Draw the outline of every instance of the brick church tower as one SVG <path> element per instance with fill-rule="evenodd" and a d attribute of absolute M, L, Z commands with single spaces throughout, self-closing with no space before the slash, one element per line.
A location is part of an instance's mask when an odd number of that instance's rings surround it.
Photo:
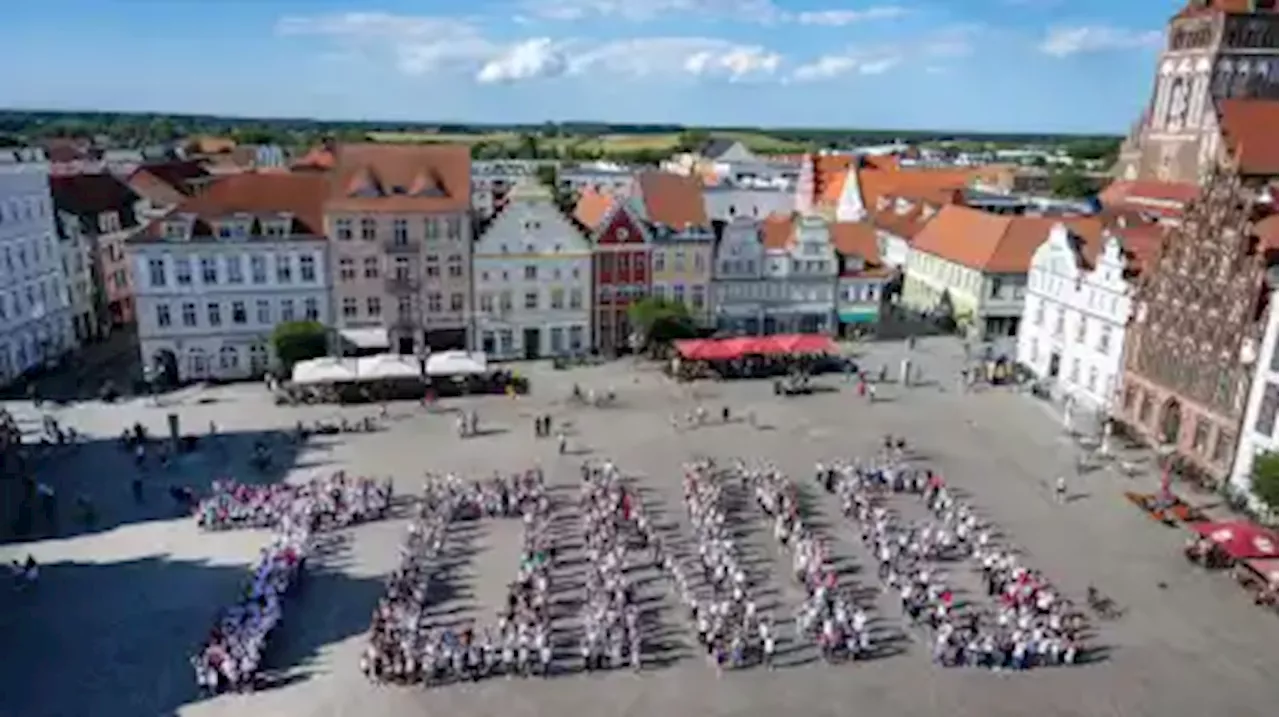
<path fill-rule="evenodd" d="M 1280 79 L 1277 74 L 1278 60 L 1277 0 L 1192 0 L 1170 20 L 1150 100 L 1141 117 L 1122 146 L 1116 172 L 1116 179 L 1199 184 L 1235 149 L 1223 143 L 1222 108 L 1223 100 L 1276 100 Z"/>

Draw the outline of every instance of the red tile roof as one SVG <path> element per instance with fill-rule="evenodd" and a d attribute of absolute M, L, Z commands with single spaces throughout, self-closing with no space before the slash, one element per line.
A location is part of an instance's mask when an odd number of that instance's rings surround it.
<path fill-rule="evenodd" d="M 637 187 L 645 212 L 645 218 L 652 223 L 664 225 L 675 230 L 681 230 L 687 226 L 706 227 L 710 225 L 706 214 L 702 183 L 697 178 L 666 172 L 648 171 L 640 174 L 637 180 Z"/>
<path fill-rule="evenodd" d="M 957 205 L 947 205 L 914 237 L 913 248 L 970 268 L 989 273 L 1027 273 L 1035 250 L 1046 240 L 1053 224 L 1062 223 L 1087 240 L 1100 234 L 1103 222 L 1095 218 L 1028 217 L 993 214 Z"/>
<path fill-rule="evenodd" d="M 795 235 L 795 214 L 777 214 L 768 215 L 761 223 L 761 234 L 763 246 L 767 249 L 781 250 L 790 247 Z"/>
<path fill-rule="evenodd" d="M 334 170 L 329 174 L 330 188 L 326 211 L 353 212 L 456 212 L 470 208 L 470 151 L 466 145 L 435 144 L 413 145 L 395 144 L 355 143 L 339 145 L 336 149 Z"/>
<path fill-rule="evenodd" d="M 327 177 L 316 174 L 265 173 L 244 173 L 223 178 L 209 186 L 205 191 L 180 203 L 169 216 L 173 217 L 185 214 L 194 215 L 196 221 L 193 236 L 208 236 L 212 234 L 210 222 L 240 214 L 260 216 L 288 213 L 293 215 L 292 235 L 324 237 L 324 204 L 329 188 Z M 162 239 L 164 218 L 153 222 L 138 240 L 144 241 Z"/>
<path fill-rule="evenodd" d="M 119 178 L 110 173 L 89 174 L 58 175 L 50 177 L 50 188 L 53 201 L 57 210 L 86 218 L 91 218 L 95 226 L 99 214 L 114 210 L 120 214 L 122 225 L 127 228 L 132 225 L 133 205 L 142 198 Z"/>
<path fill-rule="evenodd" d="M 322 145 L 313 148 L 304 155 L 292 163 L 291 168 L 298 170 L 328 170 L 333 168 L 336 158 L 331 147 Z"/>
<path fill-rule="evenodd" d="M 1225 99 L 1218 102 L 1219 119 L 1224 145 L 1236 158 L 1241 174 L 1277 176 L 1280 156 L 1280 103 L 1273 99 Z"/>
<path fill-rule="evenodd" d="M 574 218 L 585 227 L 595 230 L 613 208 L 615 202 L 614 198 L 590 188 L 582 190 L 573 212 Z"/>
<path fill-rule="evenodd" d="M 1219 12 L 1231 14 L 1276 13 L 1276 6 L 1274 0 L 1271 0 L 1271 7 L 1264 7 L 1265 3 L 1258 0 L 1188 0 L 1184 6 L 1174 17 L 1191 17 Z"/>
<path fill-rule="evenodd" d="M 1137 181 L 1118 180 L 1111 183 L 1099 193 L 1098 198 L 1105 208 L 1113 210 L 1130 209 L 1142 212 L 1167 216 L 1179 216 L 1187 203 L 1196 199 L 1200 193 L 1200 187 L 1194 184 L 1143 180 Z"/>
<path fill-rule="evenodd" d="M 1258 236 L 1261 247 L 1265 250 L 1280 250 L 1280 214 L 1271 214 L 1258 222 L 1255 226 L 1255 232 Z"/>

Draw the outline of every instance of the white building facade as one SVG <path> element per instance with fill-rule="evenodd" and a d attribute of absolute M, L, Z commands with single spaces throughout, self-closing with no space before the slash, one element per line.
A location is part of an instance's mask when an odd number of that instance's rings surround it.
<path fill-rule="evenodd" d="M 765 307 L 763 334 L 804 333 L 834 334 L 836 330 L 835 311 L 835 297 L 839 267 L 836 254 L 831 241 L 828 222 L 815 214 L 792 219 L 792 234 L 785 246 L 770 246 L 766 248 L 764 276 L 769 299 Z"/>
<path fill-rule="evenodd" d="M 313 232 L 298 233 L 299 226 L 288 212 L 255 216 L 229 215 L 222 222 L 214 221 L 213 237 L 192 233 L 198 218 L 178 212 L 160 222 L 161 236 L 142 235 L 129 242 L 128 249 L 136 280 L 139 347 L 144 366 L 161 373 L 172 372 L 175 381 L 232 380 L 260 376 L 272 367 L 270 336 L 278 322 L 309 320 L 331 325 L 331 291 L 326 238 Z"/>
<path fill-rule="evenodd" d="M 62 271 L 62 257 L 55 236 L 54 212 L 49 187 L 49 165 L 42 151 L 36 149 L 0 149 L 0 385 L 8 384 L 25 373 L 60 356 L 76 347 L 67 288 L 67 278 Z"/>
<path fill-rule="evenodd" d="M 1017 360 L 1045 382 L 1058 399 L 1069 402 L 1087 417 L 1100 418 L 1107 416 L 1120 381 L 1125 333 L 1132 310 L 1132 285 L 1126 274 L 1126 259 L 1121 239 L 1109 233 L 1103 234 L 1102 247 L 1091 267 L 1081 260 L 1075 239 L 1063 224 L 1054 224 L 1045 242 L 1034 253 L 1028 276 L 1028 288 L 1017 338 Z"/>
<path fill-rule="evenodd" d="M 1270 301 L 1268 322 L 1260 350 L 1240 432 L 1240 439 L 1229 483 L 1236 492 L 1248 495 L 1252 493 L 1252 476 L 1254 459 L 1258 454 L 1269 451 L 1277 451 L 1280 446 L 1280 436 L 1277 415 L 1280 410 L 1280 308 L 1277 304 L 1280 299 L 1280 292 L 1273 290 Z"/>
<path fill-rule="evenodd" d="M 504 207 L 476 243 L 473 255 L 479 348 L 496 360 L 526 359 L 575 354 L 589 350 L 591 343 L 592 253 L 590 243 L 556 205 L 549 189 L 527 182 L 513 189 Z"/>

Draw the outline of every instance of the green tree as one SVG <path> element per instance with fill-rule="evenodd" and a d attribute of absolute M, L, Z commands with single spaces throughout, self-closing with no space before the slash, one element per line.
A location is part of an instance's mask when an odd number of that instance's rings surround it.
<path fill-rule="evenodd" d="M 1095 190 L 1093 183 L 1083 174 L 1073 168 L 1065 168 L 1055 172 L 1049 177 L 1050 190 L 1055 196 L 1065 198 L 1082 198 L 1094 194 Z"/>
<path fill-rule="evenodd" d="M 1276 451 L 1266 451 L 1255 457 L 1252 466 L 1251 482 L 1254 495 L 1267 506 L 1270 510 L 1275 511 L 1280 503 L 1280 477 L 1278 473 L 1280 462 Z"/>
<path fill-rule="evenodd" d="M 707 131 L 698 129 L 689 129 L 680 133 L 677 140 L 675 150 L 678 152 L 689 152 L 696 151 L 710 139 L 710 135 Z"/>
<path fill-rule="evenodd" d="M 281 323 L 276 326 L 271 337 L 272 344 L 283 371 L 291 373 L 294 363 L 324 356 L 328 353 L 328 331 L 325 326 L 316 321 L 291 321 Z"/>
<path fill-rule="evenodd" d="M 664 346 L 678 339 L 691 338 L 697 336 L 697 328 L 685 304 L 656 297 L 645 297 L 631 304 L 627 312 L 632 325 L 642 338 L 644 348 L 651 350 Z"/>

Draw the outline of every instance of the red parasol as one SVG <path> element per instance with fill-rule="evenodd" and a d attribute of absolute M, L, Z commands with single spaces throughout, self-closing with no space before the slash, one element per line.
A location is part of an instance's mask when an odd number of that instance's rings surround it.
<path fill-rule="evenodd" d="M 1273 558 L 1257 558 L 1244 561 L 1254 571 L 1274 585 L 1280 583 L 1280 560 Z"/>
<path fill-rule="evenodd" d="M 1248 521 L 1237 520 L 1233 521 L 1197 523 L 1191 526 L 1192 530 L 1215 543 L 1230 557 L 1237 560 L 1256 558 L 1277 558 L 1280 544 L 1275 533 Z"/>

